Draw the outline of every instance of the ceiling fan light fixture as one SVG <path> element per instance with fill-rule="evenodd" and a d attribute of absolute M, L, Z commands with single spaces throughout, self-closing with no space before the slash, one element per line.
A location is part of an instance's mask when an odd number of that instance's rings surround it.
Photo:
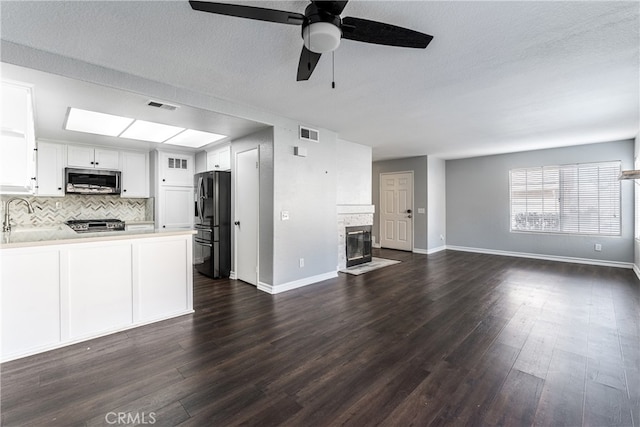
<path fill-rule="evenodd" d="M 333 51 L 339 46 L 342 35 L 340 28 L 333 24 L 325 22 L 315 22 L 310 24 L 303 29 L 304 46 L 309 50 L 316 53 L 324 53 Z"/>

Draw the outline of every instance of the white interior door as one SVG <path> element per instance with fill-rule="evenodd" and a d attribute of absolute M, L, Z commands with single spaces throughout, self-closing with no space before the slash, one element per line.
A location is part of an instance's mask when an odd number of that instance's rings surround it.
<path fill-rule="evenodd" d="M 257 286 L 258 282 L 258 223 L 259 201 L 259 165 L 258 148 L 242 152 L 236 154 L 235 229 L 235 265 L 237 279 Z"/>
<path fill-rule="evenodd" d="M 413 251 L 413 229 L 412 225 L 413 209 L 413 172 L 400 172 L 398 173 L 385 173 L 380 175 L 380 243 L 381 247 L 409 251 Z"/>

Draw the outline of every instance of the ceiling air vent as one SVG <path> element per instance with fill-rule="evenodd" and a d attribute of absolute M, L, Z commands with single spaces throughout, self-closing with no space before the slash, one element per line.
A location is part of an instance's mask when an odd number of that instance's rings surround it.
<path fill-rule="evenodd" d="M 172 111 L 176 110 L 179 107 L 177 106 L 152 100 L 148 101 L 147 105 L 153 107 L 167 110 Z"/>
<path fill-rule="evenodd" d="M 299 128 L 299 139 L 304 140 L 312 141 L 315 142 L 319 142 L 319 132 L 320 131 L 309 128 L 301 126 Z"/>

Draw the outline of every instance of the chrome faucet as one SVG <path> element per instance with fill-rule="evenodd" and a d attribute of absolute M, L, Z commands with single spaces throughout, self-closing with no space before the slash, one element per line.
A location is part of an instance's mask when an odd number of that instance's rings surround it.
<path fill-rule="evenodd" d="M 4 219 L 2 232 L 7 232 L 11 231 L 10 216 L 10 203 L 16 200 L 26 203 L 29 214 L 33 214 L 34 210 L 30 202 L 24 198 L 18 197 L 13 197 L 6 201 L 4 211 Z"/>

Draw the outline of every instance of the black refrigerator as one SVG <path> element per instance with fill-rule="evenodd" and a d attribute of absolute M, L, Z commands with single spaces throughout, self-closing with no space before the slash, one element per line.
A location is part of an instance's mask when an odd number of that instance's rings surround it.
<path fill-rule="evenodd" d="M 195 229 L 197 233 L 194 238 L 194 265 L 197 271 L 211 278 L 224 278 L 229 277 L 231 266 L 231 173 L 227 171 L 212 171 L 196 174 L 194 178 L 195 190 Z"/>

